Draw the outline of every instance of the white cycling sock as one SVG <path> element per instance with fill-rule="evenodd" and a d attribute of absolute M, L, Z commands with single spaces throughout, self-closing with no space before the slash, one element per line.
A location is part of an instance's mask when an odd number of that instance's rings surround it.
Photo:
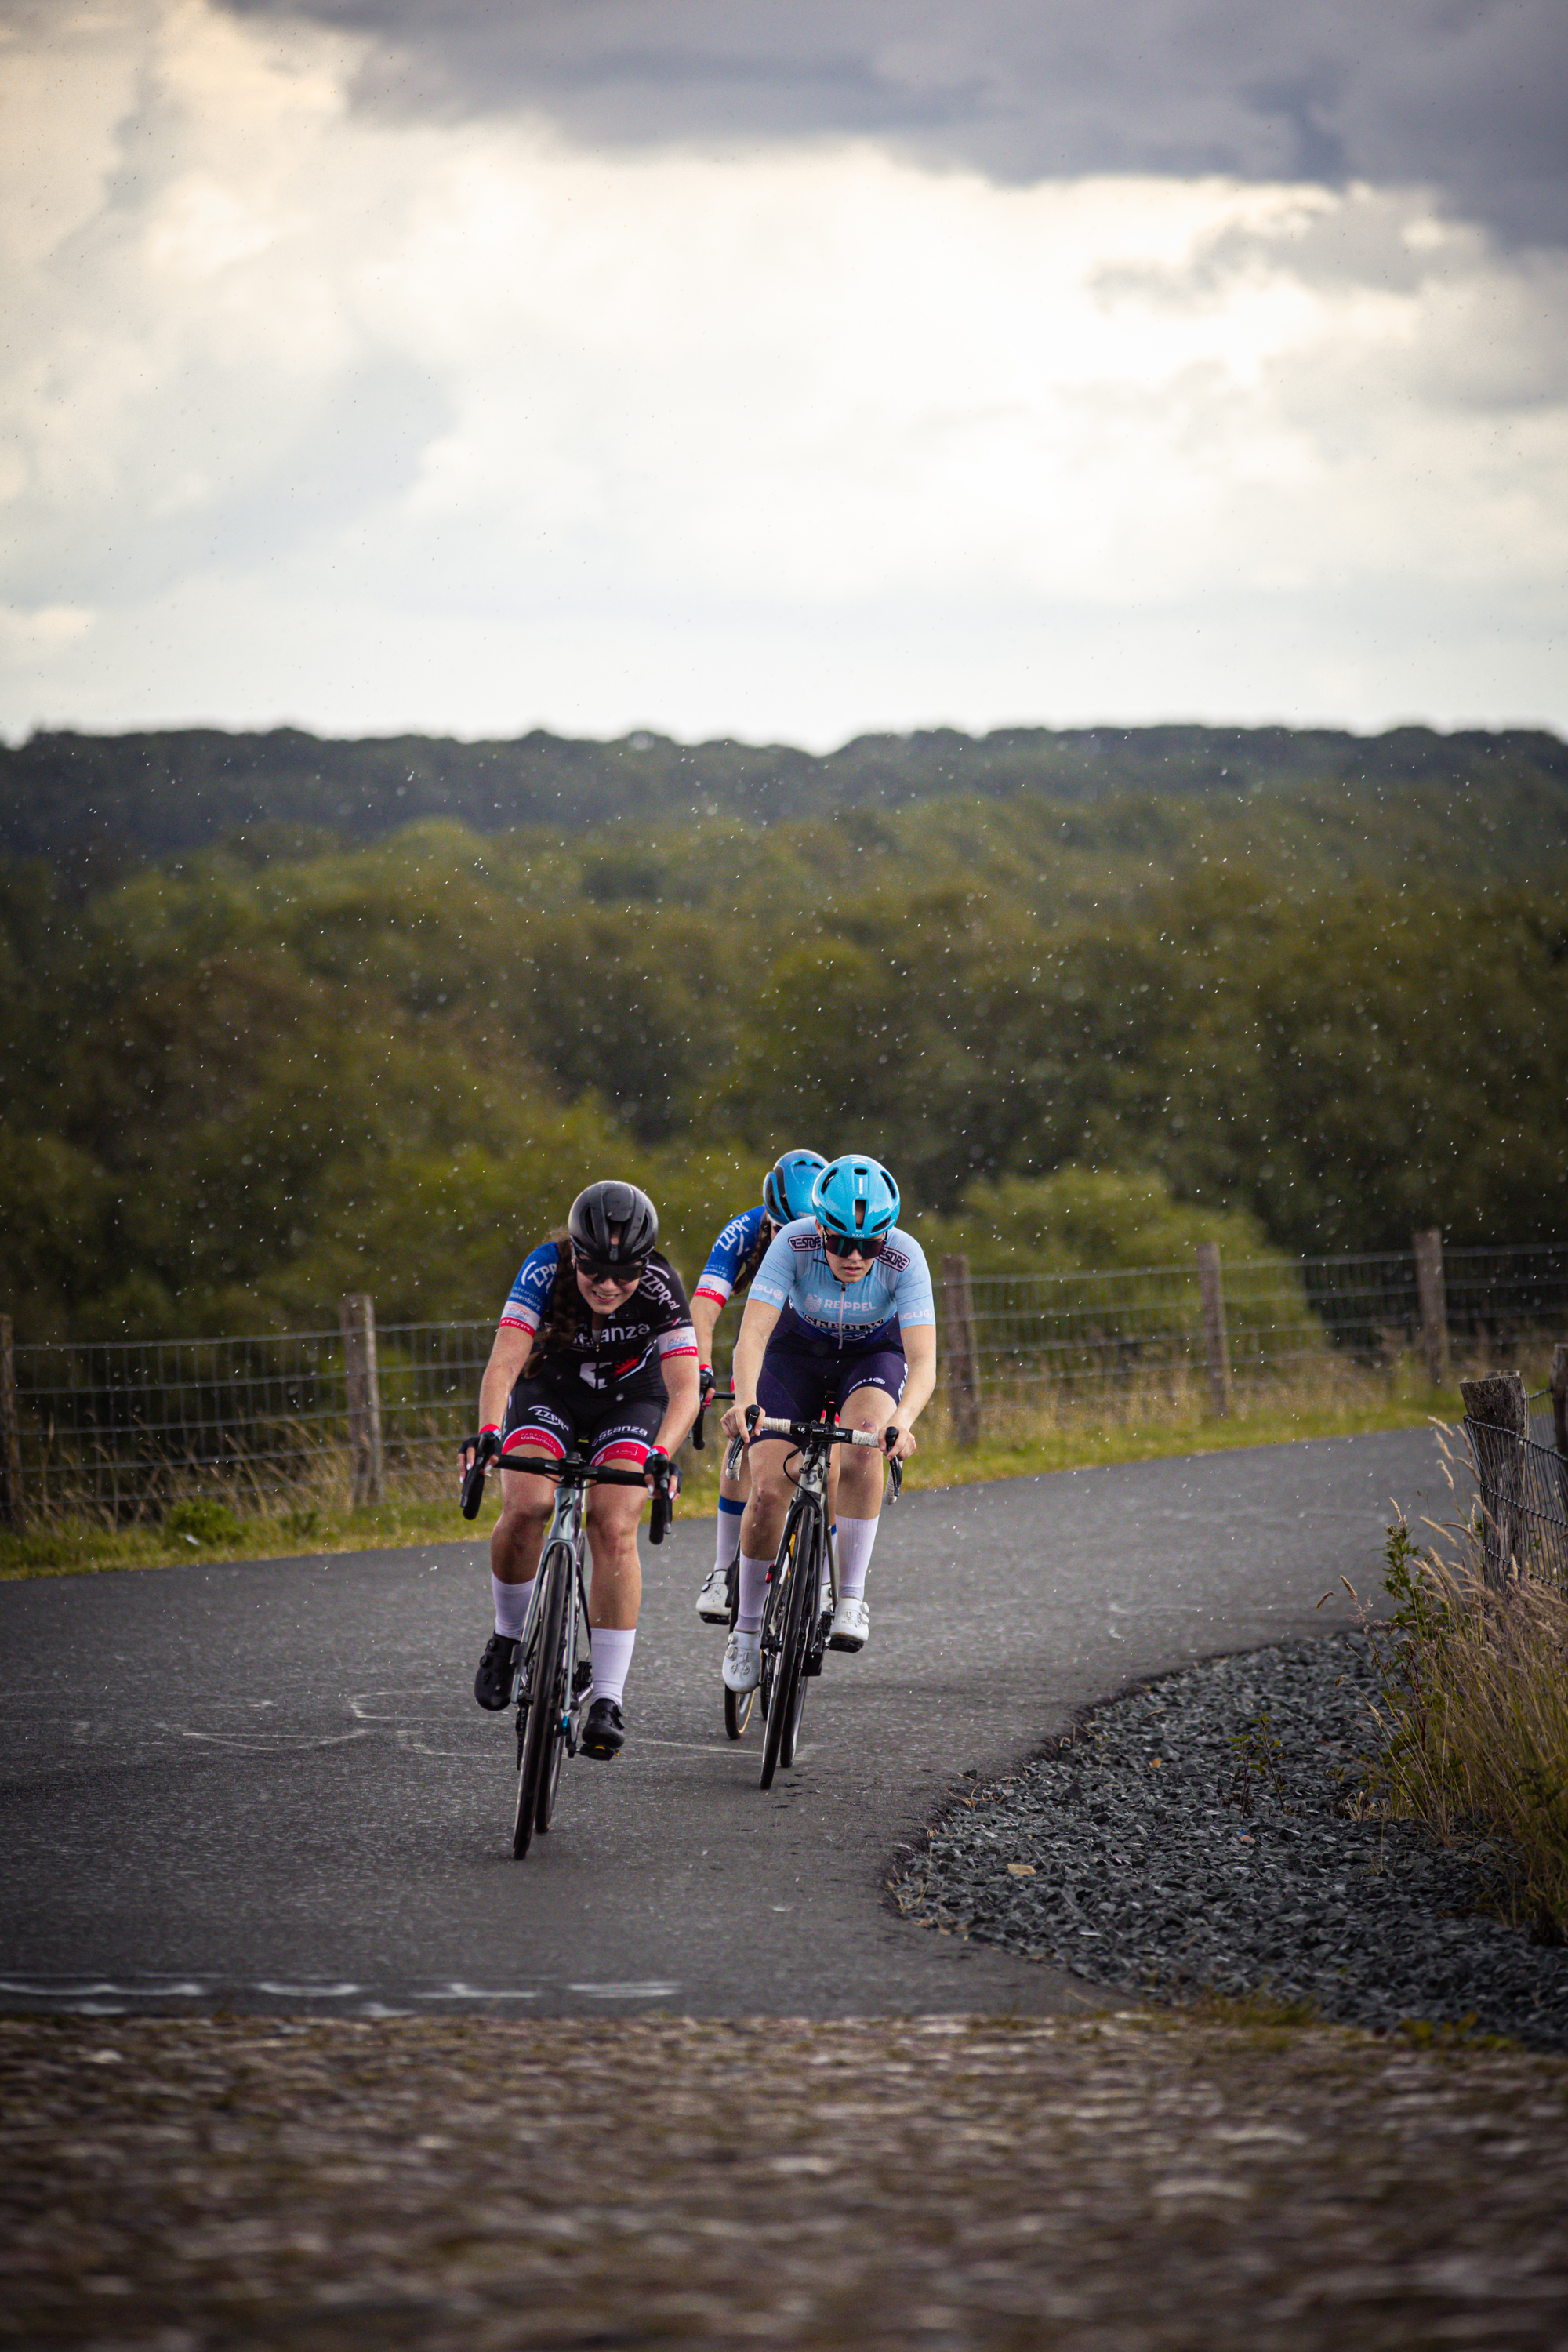
<path fill-rule="evenodd" d="M 771 1559 L 750 1559 L 742 1551 L 740 1555 L 739 1594 L 736 1630 L 752 1635 L 760 1631 L 766 1583 L 773 1565 Z"/>
<path fill-rule="evenodd" d="M 531 1579 L 522 1584 L 504 1583 L 491 1572 L 495 1618 L 495 1630 L 498 1634 L 515 1640 L 521 1639 L 535 1580 Z"/>
<path fill-rule="evenodd" d="M 863 1597 L 867 1571 L 880 1518 L 853 1519 L 841 1516 L 837 1523 L 837 1555 L 838 1589 L 840 1599 Z"/>
<path fill-rule="evenodd" d="M 739 1541 L 739 1523 L 744 1510 L 744 1504 L 721 1496 L 716 1517 L 716 1544 L 715 1567 L 721 1573 L 726 1573 L 736 1554 Z"/>
<path fill-rule="evenodd" d="M 591 1656 L 594 1678 L 589 1696 L 589 1703 L 604 1697 L 621 1705 L 636 1639 L 636 1628 L 593 1628 L 591 1632 Z"/>

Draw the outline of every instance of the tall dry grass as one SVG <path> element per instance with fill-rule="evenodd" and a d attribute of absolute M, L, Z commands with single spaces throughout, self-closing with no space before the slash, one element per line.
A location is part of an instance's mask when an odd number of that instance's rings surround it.
<path fill-rule="evenodd" d="M 1445 1841 L 1485 1842 L 1507 1878 L 1510 1916 L 1549 1942 L 1568 1942 L 1568 1592 L 1556 1583 L 1513 1576 L 1498 1585 L 1483 1574 L 1479 1518 L 1433 1533 L 1450 1543 L 1447 1558 L 1433 1544 L 1423 1551 L 1403 1517 L 1389 1529 L 1384 1582 L 1395 1604 L 1392 1620 L 1368 1633 L 1381 1691 L 1376 1711 L 1384 1745 L 1372 1772 L 1372 1790 L 1393 1815 L 1425 1822 Z"/>

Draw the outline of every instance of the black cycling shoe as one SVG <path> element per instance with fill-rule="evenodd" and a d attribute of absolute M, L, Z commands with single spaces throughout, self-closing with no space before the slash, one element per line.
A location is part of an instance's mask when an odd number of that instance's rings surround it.
<path fill-rule="evenodd" d="M 489 1711 L 503 1710 L 510 1701 L 520 1644 L 516 1639 L 492 1633 L 482 1654 L 474 1680 L 474 1695 L 480 1707 Z"/>
<path fill-rule="evenodd" d="M 594 1701 L 589 1708 L 580 1741 L 582 1751 L 588 1756 L 603 1759 L 614 1757 L 623 1746 L 625 1738 L 625 1719 L 622 1706 L 605 1696 Z"/>

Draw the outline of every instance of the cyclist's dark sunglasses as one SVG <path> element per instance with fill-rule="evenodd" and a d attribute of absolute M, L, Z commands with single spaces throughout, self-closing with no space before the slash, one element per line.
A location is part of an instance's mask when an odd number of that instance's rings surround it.
<path fill-rule="evenodd" d="M 858 1254 L 868 1263 L 882 1254 L 886 1246 L 886 1235 L 867 1235 L 847 1236 L 827 1227 L 825 1231 L 825 1245 L 831 1254 L 845 1257 Z"/>
<path fill-rule="evenodd" d="M 590 1281 L 636 1284 L 641 1280 L 647 1263 L 634 1261 L 609 1264 L 590 1260 L 574 1253 L 574 1265 Z"/>

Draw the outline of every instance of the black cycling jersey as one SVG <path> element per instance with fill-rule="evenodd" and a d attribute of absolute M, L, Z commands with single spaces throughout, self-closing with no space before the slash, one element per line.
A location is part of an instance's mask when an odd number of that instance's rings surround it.
<path fill-rule="evenodd" d="M 529 1367 L 531 1376 L 583 1381 L 594 1389 L 625 1391 L 635 1381 L 662 1382 L 661 1363 L 670 1357 L 696 1356 L 697 1345 L 689 1305 L 679 1276 L 659 1252 L 650 1254 L 637 1290 L 610 1316 L 596 1321 L 589 1304 L 577 1290 L 568 1245 L 546 1241 L 532 1251 L 521 1267 L 502 1311 L 500 1326 L 546 1335 L 543 1349 L 536 1349 Z M 568 1283 L 576 1311 L 565 1334 L 555 1333 L 552 1309 L 560 1280 Z"/>

